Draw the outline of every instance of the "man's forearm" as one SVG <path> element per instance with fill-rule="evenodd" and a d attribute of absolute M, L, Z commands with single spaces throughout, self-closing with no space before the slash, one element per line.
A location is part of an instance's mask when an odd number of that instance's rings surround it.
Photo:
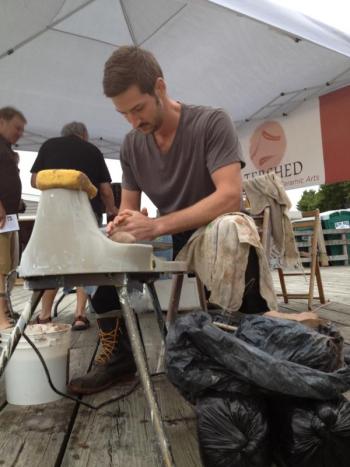
<path fill-rule="evenodd" d="M 102 196 L 101 194 L 102 201 L 105 207 L 106 213 L 108 214 L 112 214 L 117 215 L 118 210 L 117 209 L 114 203 L 114 199 L 112 194 L 112 197 L 106 196 Z"/>
<path fill-rule="evenodd" d="M 163 234 L 172 234 L 196 228 L 207 224 L 214 219 L 222 214 L 234 211 L 238 211 L 240 207 L 240 196 L 234 196 L 231 191 L 220 190 L 205 198 L 194 205 L 185 209 L 154 219 L 148 217 L 138 210 L 125 208 L 120 210 L 119 214 L 107 227 L 107 231 L 108 235 L 112 235 L 116 232 L 126 232 L 130 234 L 137 240 L 152 240 Z M 124 205 L 134 207 L 133 203 L 125 203 Z"/>
<path fill-rule="evenodd" d="M 137 191 L 133 191 L 122 189 L 121 203 L 119 208 L 119 212 L 121 212 L 126 209 L 134 210 L 136 211 L 140 211 L 141 205 L 141 193 Z"/>
<path fill-rule="evenodd" d="M 189 207 L 158 218 L 153 221 L 156 223 L 155 230 L 157 235 L 172 234 L 189 230 L 196 229 L 207 224 L 219 216 L 226 213 L 240 211 L 241 205 L 241 198 L 238 193 L 234 195 L 231 192 L 223 193 L 214 192 L 214 193 Z"/>
<path fill-rule="evenodd" d="M 112 189 L 110 185 L 108 184 L 102 184 L 100 187 L 100 193 L 101 199 L 105 207 L 105 208 L 107 215 L 117 215 L 118 210 L 117 209 L 115 205 L 114 197 Z"/>
<path fill-rule="evenodd" d="M 189 230 L 195 229 L 207 224 L 219 216 L 226 213 L 239 211 L 241 207 L 242 187 L 240 168 L 240 164 L 234 163 L 218 169 L 211 174 L 212 179 L 216 189 L 213 193 L 199 201 L 191 206 L 160 217 L 155 219 L 148 218 L 139 212 L 141 195 L 139 192 L 122 189 L 122 203 L 118 217 L 113 222 L 109 227 L 109 234 L 111 234 L 116 230 L 130 233 L 138 240 L 151 240 L 161 235 L 168 234 L 172 234 Z"/>

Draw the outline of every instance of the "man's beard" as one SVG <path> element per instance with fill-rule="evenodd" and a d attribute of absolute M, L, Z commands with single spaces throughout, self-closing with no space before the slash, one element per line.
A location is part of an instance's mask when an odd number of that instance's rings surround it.
<path fill-rule="evenodd" d="M 150 122 L 145 122 L 140 125 L 139 124 L 138 130 L 145 133 L 150 134 L 154 134 L 161 126 L 163 122 L 162 108 L 162 104 L 158 96 L 156 95 L 155 94 L 156 108 L 156 114 L 152 123 Z M 143 131 L 142 128 L 149 129 L 148 131 Z"/>

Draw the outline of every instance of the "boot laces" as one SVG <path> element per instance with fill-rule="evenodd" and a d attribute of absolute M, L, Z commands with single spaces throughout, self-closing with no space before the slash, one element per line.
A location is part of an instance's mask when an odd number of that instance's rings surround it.
<path fill-rule="evenodd" d="M 102 349 L 99 355 L 95 358 L 95 363 L 102 365 L 107 363 L 110 359 L 117 345 L 118 341 L 120 324 L 120 320 L 118 318 L 116 328 L 111 331 L 107 332 L 100 330 L 99 332 L 100 342 L 102 346 Z"/>

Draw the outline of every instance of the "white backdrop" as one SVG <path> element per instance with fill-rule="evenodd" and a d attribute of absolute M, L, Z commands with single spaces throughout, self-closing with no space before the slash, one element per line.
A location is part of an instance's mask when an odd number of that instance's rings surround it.
<path fill-rule="evenodd" d="M 209 105 L 225 108 L 236 122 L 250 119 L 281 116 L 283 112 L 291 113 L 305 98 L 324 93 L 350 82 L 350 39 L 297 13 L 292 14 L 266 0 L 226 0 L 224 6 L 205 0 L 17 0 L 0 0 L 0 105 L 15 105 L 24 112 L 28 120 L 27 133 L 20 143 L 20 148 L 36 150 L 46 137 L 57 135 L 63 124 L 72 120 L 84 120 L 96 145 L 100 146 L 106 157 L 118 157 L 118 145 L 129 128 L 103 95 L 101 83 L 104 63 L 114 49 L 124 43 L 141 45 L 153 51 L 163 67 L 170 94 L 177 99 L 188 103 Z"/>

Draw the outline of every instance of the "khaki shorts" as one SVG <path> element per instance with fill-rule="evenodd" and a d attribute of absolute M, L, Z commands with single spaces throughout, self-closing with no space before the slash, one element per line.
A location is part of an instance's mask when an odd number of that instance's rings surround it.
<path fill-rule="evenodd" d="M 0 233 L 0 274 L 7 275 L 11 270 L 16 268 L 18 264 L 18 232 L 7 232 L 5 233 Z"/>

